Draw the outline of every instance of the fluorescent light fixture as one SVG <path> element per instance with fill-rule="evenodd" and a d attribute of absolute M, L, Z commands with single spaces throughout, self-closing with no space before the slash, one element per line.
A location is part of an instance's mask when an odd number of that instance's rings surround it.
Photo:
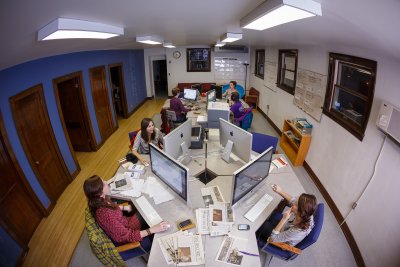
<path fill-rule="evenodd" d="M 267 0 L 261 4 L 247 15 L 240 20 L 240 26 L 247 29 L 262 30 L 276 26 L 282 24 L 293 21 L 318 15 L 318 16 L 322 16 L 321 4 L 317 2 L 310 0 Z"/>
<path fill-rule="evenodd" d="M 215 47 L 221 47 L 225 45 L 225 43 L 221 42 L 217 42 L 215 45 Z"/>
<path fill-rule="evenodd" d="M 232 42 L 242 39 L 242 34 L 240 33 L 232 33 L 226 32 L 228 33 L 223 34 L 220 38 L 221 41 L 226 43 L 227 42 Z"/>
<path fill-rule="evenodd" d="M 174 48 L 177 46 L 175 46 L 171 43 L 165 43 L 164 42 L 163 47 L 168 48 Z"/>
<path fill-rule="evenodd" d="M 57 18 L 38 31 L 38 41 L 44 40 L 63 39 L 89 38 L 90 39 L 105 39 L 125 34 L 124 33 L 124 29 L 121 27 L 114 26 L 101 23 L 72 19 L 61 18 Z"/>
<path fill-rule="evenodd" d="M 139 36 L 137 37 L 136 38 L 136 42 L 138 42 L 154 45 L 161 44 L 163 43 L 161 39 L 154 36 Z"/>

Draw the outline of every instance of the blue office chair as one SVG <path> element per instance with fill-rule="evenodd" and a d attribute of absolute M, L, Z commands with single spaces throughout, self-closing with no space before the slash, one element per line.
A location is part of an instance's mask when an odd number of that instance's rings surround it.
<path fill-rule="evenodd" d="M 314 227 L 308 235 L 299 243 L 294 247 L 289 245 L 285 243 L 273 242 L 273 244 L 266 242 L 265 237 L 257 239 L 258 245 L 262 252 L 267 253 L 272 256 L 266 266 L 268 266 L 273 256 L 287 261 L 295 259 L 301 251 L 313 244 L 317 241 L 322 229 L 324 216 L 324 203 L 319 203 L 316 210 L 314 214 Z M 277 217 L 272 220 L 278 221 L 280 213 L 278 216 L 273 214 L 273 216 Z"/>
<path fill-rule="evenodd" d="M 245 94 L 245 90 L 241 85 L 237 84 L 236 87 L 235 87 L 239 94 L 239 98 L 241 99 L 243 98 Z M 228 88 L 229 90 L 229 84 L 225 84 L 224 86 L 223 84 L 222 90 L 222 94 L 224 94 L 225 93 Z"/>
<path fill-rule="evenodd" d="M 270 147 L 272 146 L 273 148 L 273 153 L 275 153 L 278 141 L 278 138 L 274 136 L 270 136 L 265 134 L 254 132 L 252 132 L 253 136 L 252 143 L 252 150 L 260 154 Z"/>

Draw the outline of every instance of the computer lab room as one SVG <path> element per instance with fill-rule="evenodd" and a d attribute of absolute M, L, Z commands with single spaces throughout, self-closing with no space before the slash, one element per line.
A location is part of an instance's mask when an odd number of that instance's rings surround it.
<path fill-rule="evenodd" d="M 353 267 L 400 266 L 400 189 L 400 31 L 400 2 L 393 0 L 374 1 L 316 0 L 184 0 L 61 1 L 39 0 L 35 1 L 3 0 L 0 4 L 0 32 L 3 37 L 0 43 L 0 211 L 0 266 L 88 266 L 207 266 L 270 267 L 293 266 Z"/>

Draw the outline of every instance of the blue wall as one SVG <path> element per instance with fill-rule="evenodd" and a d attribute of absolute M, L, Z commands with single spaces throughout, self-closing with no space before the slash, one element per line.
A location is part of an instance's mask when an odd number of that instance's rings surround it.
<path fill-rule="evenodd" d="M 48 207 L 50 203 L 49 199 L 41 187 L 33 171 L 30 166 L 22 148 L 12 116 L 9 99 L 10 97 L 38 84 L 43 84 L 45 99 L 52 127 L 62 156 L 70 173 L 73 173 L 77 169 L 71 153 L 63 130 L 58 111 L 55 98 L 53 84 L 53 79 L 62 76 L 81 70 L 83 74 L 84 84 L 90 118 L 97 143 L 101 142 L 101 136 L 99 131 L 91 93 L 91 89 L 89 75 L 89 68 L 105 65 L 107 74 L 107 82 L 109 90 L 110 105 L 113 106 L 109 81 L 108 64 L 119 63 L 123 64 L 125 86 L 127 98 L 128 113 L 132 110 L 147 97 L 146 92 L 144 65 L 144 50 L 109 50 L 107 51 L 98 51 L 82 52 L 50 57 L 29 62 L 22 64 L 0 71 L 0 107 L 8 137 L 17 159 L 29 183 L 36 194 L 45 207 Z M 116 126 L 116 119 L 113 111 L 113 117 L 114 123 Z"/>
<path fill-rule="evenodd" d="M 21 256 L 22 250 L 19 246 L 5 231 L 1 226 L 0 228 L 0 266 L 5 267 L 12 267 L 16 266 L 17 263 L 20 256 Z"/>

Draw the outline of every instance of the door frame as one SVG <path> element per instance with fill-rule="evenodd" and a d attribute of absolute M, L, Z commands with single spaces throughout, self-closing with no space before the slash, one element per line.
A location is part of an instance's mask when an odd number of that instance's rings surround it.
<path fill-rule="evenodd" d="M 58 111 L 60 119 L 66 139 L 72 156 L 77 167 L 76 173 L 74 173 L 74 177 L 81 171 L 80 166 L 77 160 L 76 155 L 71 143 L 67 129 L 62 111 L 58 90 L 58 84 L 67 80 L 75 78 L 79 79 L 81 90 L 79 91 L 83 106 L 82 107 L 84 120 L 88 130 L 88 135 L 90 139 L 90 147 L 92 151 L 96 151 L 96 140 L 94 134 L 92 125 L 88 109 L 83 78 L 82 71 L 78 71 L 73 73 L 72 73 L 59 77 L 53 79 L 53 85 L 55 98 Z"/>
<path fill-rule="evenodd" d="M 49 114 L 45 100 L 43 85 L 44 84 L 40 83 L 29 88 L 17 94 L 10 97 L 9 100 L 13 111 L 17 107 L 15 106 L 16 100 L 20 99 L 35 92 L 40 95 L 40 100 L 42 101 L 41 105 L 45 114 L 44 119 L 46 123 L 50 128 L 50 137 L 52 142 L 55 146 L 55 151 L 60 161 L 61 168 L 66 176 L 70 184 L 73 180 L 72 175 L 70 174 L 60 150 L 59 146 L 57 142 L 49 116 Z M 37 180 L 43 189 L 50 201 L 50 204 L 46 211 L 50 214 L 50 212 L 54 207 L 58 199 L 51 199 L 47 192 L 44 189 L 45 187 L 42 182 L 42 179 L 39 179 L 40 176 L 36 169 L 31 166 L 35 163 L 33 159 L 29 153 L 25 153 L 28 149 L 25 142 L 20 142 L 30 166 Z M 14 111 L 12 113 L 13 119 L 16 120 Z M 20 134 L 18 134 L 19 140 L 21 140 Z M 17 133 L 19 130 L 16 124 Z M 61 192 L 60 196 L 63 194 Z"/>
<path fill-rule="evenodd" d="M 125 84 L 123 67 L 123 63 L 115 63 L 111 64 L 108 64 L 109 84 L 109 85 L 111 89 L 112 100 L 113 104 L 115 99 L 114 95 L 112 91 L 112 83 L 111 72 L 111 68 L 116 67 L 120 67 L 119 77 L 120 83 L 120 87 L 119 89 L 121 102 L 122 104 L 122 114 L 123 118 L 128 118 L 127 100 L 126 97 Z M 117 128 L 118 126 L 118 122 L 116 113 L 114 105 L 113 106 L 114 112 L 117 124 Z"/>
<path fill-rule="evenodd" d="M 165 54 L 163 55 L 151 55 L 150 58 L 150 79 L 151 83 L 152 95 L 154 97 L 156 97 L 155 88 L 155 84 L 153 68 L 153 61 L 163 60 L 167 60 L 167 58 Z M 167 75 L 168 73 L 168 61 L 167 63 Z M 168 89 L 167 87 L 167 95 L 169 94 Z"/>

